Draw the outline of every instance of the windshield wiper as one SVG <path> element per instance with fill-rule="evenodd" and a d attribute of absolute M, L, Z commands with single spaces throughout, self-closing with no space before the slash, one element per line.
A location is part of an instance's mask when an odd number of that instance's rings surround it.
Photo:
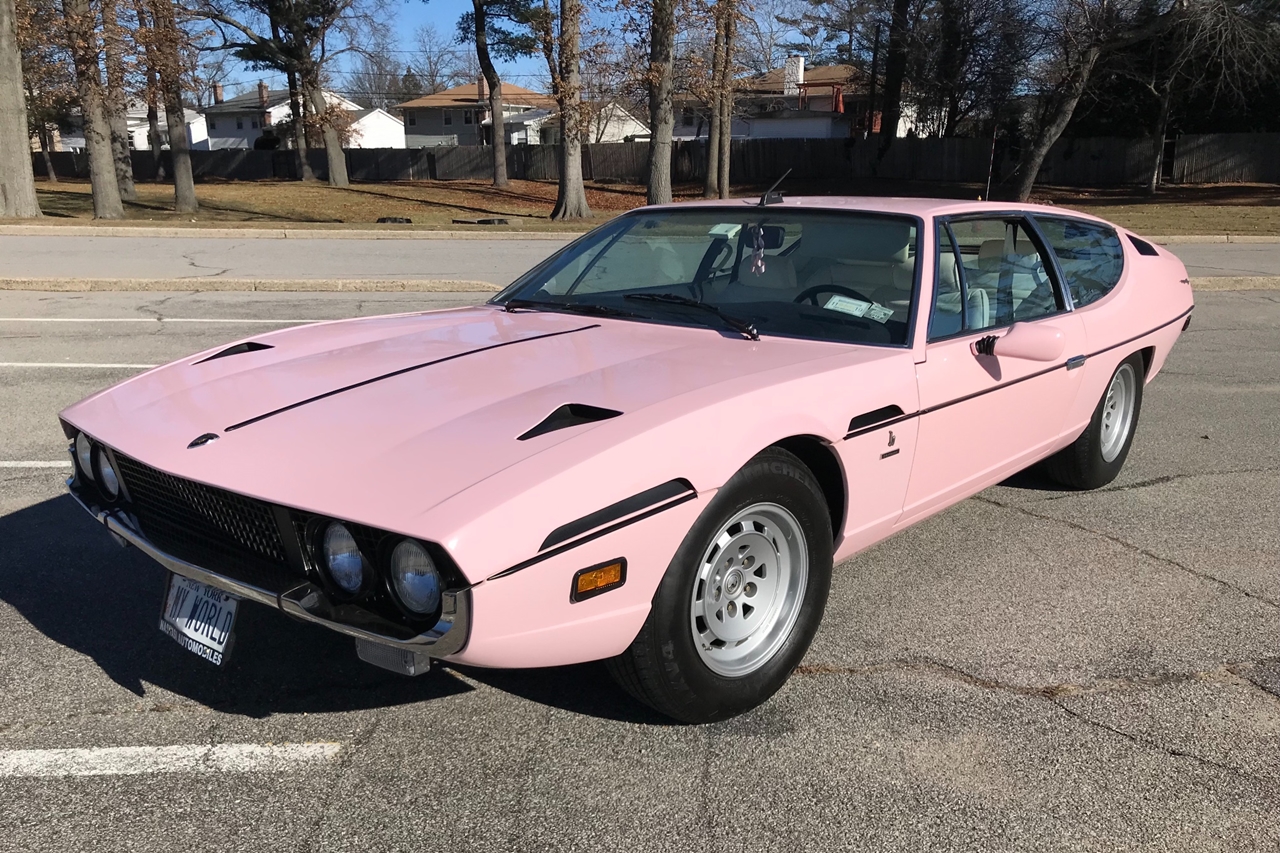
<path fill-rule="evenodd" d="M 725 313 L 714 305 L 677 294 L 667 293 L 642 293 L 625 295 L 624 299 L 631 300 L 663 303 L 693 307 L 715 315 L 726 325 L 753 341 L 758 341 L 760 337 L 755 325 L 751 322 Z"/>
<path fill-rule="evenodd" d="M 593 316 L 633 318 L 639 316 L 634 313 L 618 308 L 592 303 L 562 302 L 549 300 L 511 299 L 503 304 L 503 309 L 508 312 L 513 312 L 520 309 L 537 310 L 563 311 L 567 313 L 575 313 Z"/>

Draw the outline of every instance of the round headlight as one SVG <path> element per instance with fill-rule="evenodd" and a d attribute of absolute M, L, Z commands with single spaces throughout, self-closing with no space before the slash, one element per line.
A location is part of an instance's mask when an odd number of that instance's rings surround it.
<path fill-rule="evenodd" d="M 340 589 L 349 594 L 354 594 L 361 588 L 364 578 L 364 562 L 355 540 L 345 526 L 337 522 L 329 523 L 324 533 L 323 544 L 324 564 L 330 578 Z"/>
<path fill-rule="evenodd" d="M 440 576 L 432 560 L 423 547 L 416 542 L 406 540 L 396 545 L 391 558 L 391 575 L 397 598 L 405 608 L 415 614 L 426 615 L 433 613 L 440 605 Z"/>
<path fill-rule="evenodd" d="M 81 473 L 85 475 L 88 479 L 92 480 L 94 476 L 92 464 L 92 443 L 88 436 L 81 432 L 76 434 L 75 445 L 75 451 L 76 457 Z"/>
<path fill-rule="evenodd" d="M 119 479 L 108 454 L 100 447 L 97 453 L 97 464 L 96 477 L 99 487 L 109 500 L 114 500 L 119 496 L 120 490 Z"/>

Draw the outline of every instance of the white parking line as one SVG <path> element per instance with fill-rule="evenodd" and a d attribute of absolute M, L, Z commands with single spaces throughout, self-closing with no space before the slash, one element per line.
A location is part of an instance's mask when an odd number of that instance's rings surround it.
<path fill-rule="evenodd" d="M 73 466 L 71 460 L 61 460 L 59 461 L 0 461 L 0 469 L 43 469 L 48 468 L 69 469 Z"/>
<path fill-rule="evenodd" d="M 277 319 L 201 318 L 78 318 L 0 317 L 0 323 L 36 322 L 61 323 L 95 323 L 100 322 L 123 323 L 204 323 L 292 325 L 321 322 L 325 322 L 325 319 Z"/>
<path fill-rule="evenodd" d="M 0 750 L 0 777 L 43 777 L 129 775 L 160 773 L 212 773 L 278 771 L 305 764 L 323 764 L 335 761 L 342 749 L 339 743 L 322 742 L 291 744 L 237 744 L 30 750 Z"/>
<path fill-rule="evenodd" d="M 100 363 L 76 363 L 64 362 L 60 363 L 36 362 L 0 362 L 0 367 L 66 368 L 90 368 L 113 369 L 148 369 L 157 366 L 150 364 Z"/>

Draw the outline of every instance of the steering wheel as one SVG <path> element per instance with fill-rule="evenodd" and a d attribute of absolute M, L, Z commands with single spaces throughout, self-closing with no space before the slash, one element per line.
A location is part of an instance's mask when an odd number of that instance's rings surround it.
<path fill-rule="evenodd" d="M 800 303 L 807 300 L 817 307 L 822 307 L 817 298 L 818 293 L 831 292 L 855 298 L 865 302 L 874 304 L 874 300 L 851 288 L 836 284 L 823 284 L 807 288 L 794 298 L 793 302 Z"/>

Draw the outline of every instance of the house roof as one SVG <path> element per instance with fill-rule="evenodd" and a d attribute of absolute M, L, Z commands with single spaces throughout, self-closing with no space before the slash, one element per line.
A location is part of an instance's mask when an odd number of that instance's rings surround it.
<path fill-rule="evenodd" d="M 473 107 L 483 102 L 479 97 L 476 83 L 472 82 L 396 105 L 395 109 L 416 108 L 454 108 Z M 540 93 L 509 83 L 503 82 L 502 87 L 504 105 L 520 106 L 549 107 L 554 106 L 554 99 L 549 95 Z"/>
<path fill-rule="evenodd" d="M 403 124 L 403 118 L 393 115 L 380 108 L 372 108 L 370 109 L 363 109 L 351 111 L 350 116 L 353 124 L 357 123 L 367 117 L 376 113 L 381 113 L 398 123 Z"/>
<path fill-rule="evenodd" d="M 863 78 L 862 72 L 850 65 L 840 64 L 836 65 L 807 67 L 804 71 L 804 84 L 841 84 L 847 87 L 855 83 L 860 83 Z M 738 80 L 734 85 L 737 90 L 744 93 L 771 94 L 781 94 L 784 88 L 785 68 L 775 68 L 763 74 Z"/>
<path fill-rule="evenodd" d="M 254 87 L 249 92 L 227 99 L 220 103 L 210 105 L 202 111 L 206 114 L 243 113 L 273 109 L 289 103 L 289 89 L 271 89 L 267 91 L 265 108 L 261 103 L 258 90 Z M 334 92 L 326 90 L 325 95 L 327 101 L 335 102 L 349 110 L 359 110 L 358 105 Z"/>

